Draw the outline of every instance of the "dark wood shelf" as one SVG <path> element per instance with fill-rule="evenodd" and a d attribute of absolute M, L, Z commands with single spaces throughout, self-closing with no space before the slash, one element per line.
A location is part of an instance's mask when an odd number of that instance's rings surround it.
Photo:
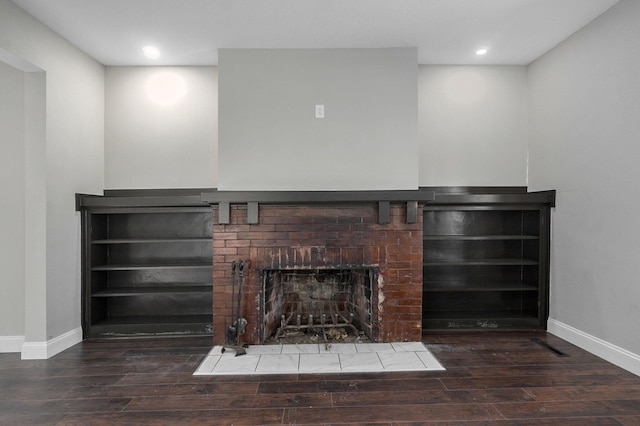
<path fill-rule="evenodd" d="M 423 329 L 456 329 L 545 328 L 548 314 L 548 258 L 550 207 L 553 201 L 552 193 L 523 193 L 514 195 L 482 194 L 436 196 L 436 204 L 425 204 L 423 223 Z"/>
<path fill-rule="evenodd" d="M 167 335 L 211 334 L 213 314 L 212 251 L 212 213 L 211 208 L 191 205 L 194 191 L 188 191 L 182 195 L 179 191 L 138 200 L 131 205 L 121 204 L 122 199 L 134 200 L 126 194 L 120 194 L 116 197 L 84 197 L 79 205 L 82 213 L 83 247 L 83 329 L 85 338 L 128 337 L 146 335 Z"/>
<path fill-rule="evenodd" d="M 212 317 L 207 315 L 180 315 L 178 316 L 137 316 L 113 317 L 95 322 L 92 326 L 92 337 L 108 338 L 129 337 L 160 336 L 205 335 L 212 335 Z"/>
<path fill-rule="evenodd" d="M 212 293 L 213 289 L 213 284 L 197 286 L 175 286 L 153 287 L 128 287 L 116 288 L 94 292 L 91 297 L 122 297 L 143 296 L 169 294 L 173 295 L 201 293 L 202 294 Z"/>
<path fill-rule="evenodd" d="M 528 316 L 522 315 L 499 315 L 494 316 L 489 313 L 479 313 L 476 315 L 471 315 L 467 318 L 462 318 L 459 316 L 451 313 L 447 314 L 443 313 L 443 318 L 423 318 L 422 325 L 425 331 L 430 330 L 434 331 L 443 330 L 508 330 L 539 329 L 540 327 L 538 315 L 532 315 Z"/>
<path fill-rule="evenodd" d="M 111 317 L 98 322 L 95 324 L 102 325 L 112 325 L 135 324 L 147 324 L 151 325 L 160 324 L 194 324 L 212 322 L 212 317 L 205 315 L 159 315 L 157 316 L 133 316 Z"/>
<path fill-rule="evenodd" d="M 512 240 L 538 240 L 540 236 L 534 235 L 424 235 L 423 239 L 426 241 L 489 241 Z"/>
<path fill-rule="evenodd" d="M 481 311 L 433 311 L 424 319 L 439 320 L 466 320 L 470 319 L 477 320 L 493 320 L 513 318 L 514 319 L 533 319 L 537 318 L 537 314 L 533 313 L 525 313 L 521 311 L 487 311 L 483 310 Z"/>
<path fill-rule="evenodd" d="M 458 283 L 424 282 L 423 292 L 428 293 L 438 293 L 447 292 L 451 293 L 466 292 L 512 292 L 525 291 L 534 292 L 539 290 L 538 285 L 518 283 L 497 283 L 493 282 L 487 283 Z"/>
<path fill-rule="evenodd" d="M 426 261 L 422 264 L 425 266 L 492 266 L 496 265 L 509 266 L 517 266 L 538 265 L 538 262 L 534 260 L 520 259 L 461 259 L 463 260 L 448 261 L 450 260 L 442 261 Z"/>
<path fill-rule="evenodd" d="M 175 238 L 153 239 L 107 239 L 95 240 L 91 241 L 91 244 L 101 245 L 104 244 L 150 244 L 173 243 L 206 243 L 212 241 L 212 237 L 207 237 L 203 238 Z"/>
<path fill-rule="evenodd" d="M 104 265 L 96 266 L 91 268 L 92 271 L 131 271 L 140 270 L 163 269 L 205 269 L 212 268 L 212 262 L 192 262 L 188 263 L 156 263 L 152 264 L 112 265 Z"/>

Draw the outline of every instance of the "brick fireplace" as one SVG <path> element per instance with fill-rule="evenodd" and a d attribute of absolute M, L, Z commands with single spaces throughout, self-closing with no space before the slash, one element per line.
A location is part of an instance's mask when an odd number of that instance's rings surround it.
<path fill-rule="evenodd" d="M 244 280 L 241 316 L 248 321 L 243 341 L 250 344 L 261 344 L 273 331 L 273 313 L 263 312 L 270 303 L 264 287 L 265 277 L 274 272 L 324 282 L 333 270 L 342 275 L 349 271 L 366 271 L 365 282 L 370 284 L 369 300 L 359 304 L 371 303 L 370 338 L 376 342 L 420 341 L 422 316 L 422 213 L 416 201 L 412 210 L 407 202 L 389 202 L 383 212 L 375 202 L 296 203 L 289 202 L 278 204 L 213 204 L 213 310 L 214 344 L 223 344 L 227 327 L 232 323 L 232 308 L 235 301 L 232 294 L 233 276 L 232 262 L 249 262 L 241 277 L 236 273 L 236 283 Z M 308 276 L 319 272 L 319 277 Z"/>

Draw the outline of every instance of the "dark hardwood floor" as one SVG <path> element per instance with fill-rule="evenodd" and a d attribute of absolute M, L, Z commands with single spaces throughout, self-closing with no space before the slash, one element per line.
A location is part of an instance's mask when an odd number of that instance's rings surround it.
<path fill-rule="evenodd" d="M 572 425 L 640 425 L 640 377 L 612 365 L 554 336 L 541 332 L 458 332 L 425 334 L 423 340 L 446 368 L 446 372 L 204 377 L 191 375 L 211 347 L 211 338 L 138 339 L 84 342 L 48 360 L 21 361 L 18 354 L 0 354 L 0 425 L 166 424 L 170 425 L 207 424 L 217 425 L 326 424 Z M 532 340 L 545 342 L 568 356 L 560 356 Z"/>

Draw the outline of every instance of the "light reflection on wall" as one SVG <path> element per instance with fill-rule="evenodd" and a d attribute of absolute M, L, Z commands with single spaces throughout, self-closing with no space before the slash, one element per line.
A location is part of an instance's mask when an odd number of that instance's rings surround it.
<path fill-rule="evenodd" d="M 461 70 L 453 73 L 446 80 L 444 86 L 444 90 L 448 98 L 452 101 L 459 104 L 475 104 L 483 99 L 487 91 L 487 84 L 483 77 L 479 74 L 471 70 Z"/>
<path fill-rule="evenodd" d="M 169 71 L 162 71 L 153 75 L 147 80 L 145 89 L 147 97 L 153 102 L 163 106 L 170 106 L 175 104 L 185 97 L 187 93 L 187 85 L 183 77 Z"/>

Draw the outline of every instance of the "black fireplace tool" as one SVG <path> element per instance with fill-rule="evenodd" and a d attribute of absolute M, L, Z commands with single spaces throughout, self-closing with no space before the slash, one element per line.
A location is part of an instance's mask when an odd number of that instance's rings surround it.
<path fill-rule="evenodd" d="M 249 261 L 241 261 L 239 262 L 233 261 L 231 265 L 232 270 L 232 317 L 233 323 L 228 328 L 226 332 L 226 343 L 222 350 L 223 354 L 227 347 L 235 350 L 237 356 L 246 354 L 245 345 L 241 344 L 240 337 L 246 330 L 247 320 L 241 316 L 242 312 L 242 294 L 244 282 L 244 270 L 249 266 Z M 233 299 L 237 293 L 237 297 L 235 301 Z M 236 294 L 236 286 L 238 287 Z"/>

